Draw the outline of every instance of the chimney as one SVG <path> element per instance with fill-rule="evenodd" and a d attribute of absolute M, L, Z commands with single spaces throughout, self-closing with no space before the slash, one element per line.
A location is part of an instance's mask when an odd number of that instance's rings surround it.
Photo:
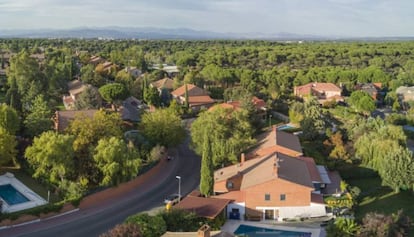
<path fill-rule="evenodd" d="M 242 166 L 244 164 L 245 160 L 245 154 L 243 153 L 241 153 L 240 165 Z"/>
<path fill-rule="evenodd" d="M 198 231 L 197 237 L 210 237 L 210 227 L 206 224 L 204 224 Z"/>

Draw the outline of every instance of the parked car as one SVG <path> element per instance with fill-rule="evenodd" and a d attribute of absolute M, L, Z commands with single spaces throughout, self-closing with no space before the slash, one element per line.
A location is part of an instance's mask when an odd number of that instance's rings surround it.
<path fill-rule="evenodd" d="M 168 196 L 164 201 L 165 204 L 171 203 L 173 205 L 177 204 L 181 199 L 180 195 L 178 194 L 172 194 Z"/>

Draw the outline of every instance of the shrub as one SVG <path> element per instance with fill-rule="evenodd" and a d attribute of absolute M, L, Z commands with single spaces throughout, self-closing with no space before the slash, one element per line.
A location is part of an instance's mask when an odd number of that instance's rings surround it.
<path fill-rule="evenodd" d="M 200 221 L 201 223 L 202 219 L 198 217 L 195 213 L 182 210 L 178 209 L 173 209 L 168 212 L 161 212 L 160 215 L 162 216 L 166 223 L 167 229 L 169 231 L 178 232 L 188 232 L 197 231 L 200 226 Z"/>
<path fill-rule="evenodd" d="M 143 236 L 148 237 L 158 237 L 162 235 L 166 232 L 167 228 L 166 223 L 162 217 L 161 215 L 151 216 L 150 216 L 146 213 L 142 213 L 140 214 L 134 215 L 127 218 L 126 221 L 127 225 L 129 223 L 137 224 L 141 228 L 142 234 Z"/>
<path fill-rule="evenodd" d="M 127 224 L 123 223 L 125 224 L 121 224 L 117 225 L 113 228 L 107 232 L 99 236 L 102 237 L 122 237 L 126 236 L 131 237 L 141 237 L 143 236 L 141 232 L 140 228 L 138 225 L 131 223 Z"/>

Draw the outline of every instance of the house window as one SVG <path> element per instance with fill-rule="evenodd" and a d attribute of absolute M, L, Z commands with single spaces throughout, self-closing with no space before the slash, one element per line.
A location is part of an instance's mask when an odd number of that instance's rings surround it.
<path fill-rule="evenodd" d="M 270 201 L 270 194 L 265 194 L 265 201 Z"/>
<path fill-rule="evenodd" d="M 281 194 L 280 197 L 280 201 L 285 201 L 286 199 L 286 194 Z"/>
<path fill-rule="evenodd" d="M 233 182 L 229 181 L 227 183 L 227 188 L 229 189 L 233 188 L 234 184 L 233 186 Z"/>

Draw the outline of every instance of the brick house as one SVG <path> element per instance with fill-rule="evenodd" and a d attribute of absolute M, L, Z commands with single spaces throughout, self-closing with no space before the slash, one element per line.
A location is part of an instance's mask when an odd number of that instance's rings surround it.
<path fill-rule="evenodd" d="M 299 86 L 295 86 L 294 89 L 294 94 L 295 96 L 303 99 L 306 100 L 308 96 L 315 96 L 319 102 L 321 104 L 326 103 L 325 102 L 334 100 L 337 101 L 344 101 L 344 98 L 341 96 L 342 90 L 341 88 L 332 83 L 320 83 L 314 82 L 316 83 L 309 83 L 305 85 Z"/>
<path fill-rule="evenodd" d="M 314 193 L 315 189 L 312 179 L 313 179 L 307 163 L 303 160 L 276 152 L 257 158 L 255 158 L 245 161 L 243 155 L 240 163 L 217 170 L 214 174 L 214 191 L 217 195 L 214 197 L 234 200 L 227 207 L 227 213 L 230 218 L 235 217 L 250 219 L 269 220 L 281 220 L 285 218 L 312 217 L 325 216 L 326 211 L 322 196 L 320 194 Z"/>
<path fill-rule="evenodd" d="M 185 95 L 186 87 L 187 85 L 189 107 L 195 111 L 199 111 L 201 109 L 206 109 L 212 106 L 215 102 L 209 95 L 206 91 L 192 84 L 187 84 L 182 86 L 171 92 L 172 97 L 177 100 L 178 104 L 184 105 L 186 100 Z"/>

